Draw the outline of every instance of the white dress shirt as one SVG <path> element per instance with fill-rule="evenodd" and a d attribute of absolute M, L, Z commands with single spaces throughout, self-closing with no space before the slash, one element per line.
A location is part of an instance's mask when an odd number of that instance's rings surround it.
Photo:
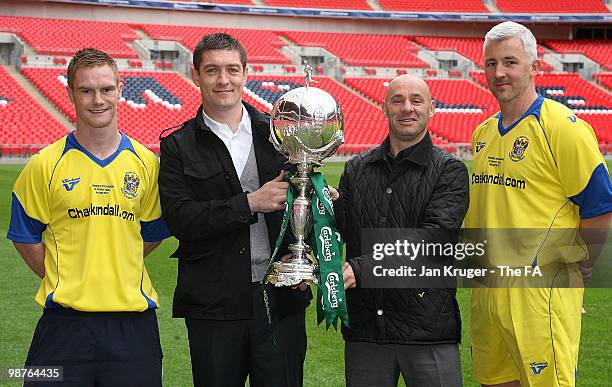
<path fill-rule="evenodd" d="M 238 129 L 234 134 L 227 124 L 221 123 L 216 121 L 211 118 L 202 110 L 204 123 L 212 130 L 214 134 L 222 140 L 229 152 L 238 177 L 242 175 L 245 166 L 252 146 L 252 130 L 250 117 L 244 105 L 242 105 L 242 118 L 238 125 Z"/>

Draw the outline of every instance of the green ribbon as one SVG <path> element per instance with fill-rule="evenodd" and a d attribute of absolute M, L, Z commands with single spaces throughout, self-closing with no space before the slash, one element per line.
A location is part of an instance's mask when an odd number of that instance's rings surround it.
<path fill-rule="evenodd" d="M 347 327 L 349 323 L 342 274 L 342 249 L 343 241 L 337 229 L 333 211 L 332 199 L 324 177 L 321 173 L 316 172 L 309 175 L 313 187 L 312 204 L 312 212 L 314 223 L 312 235 L 312 247 L 319 264 L 319 271 L 317 275 L 317 321 L 319 325 L 325 319 L 327 330 L 332 324 L 336 330 L 338 317 Z M 286 173 L 283 180 L 289 182 L 287 193 L 287 202 L 281 226 L 269 264 L 266 276 L 271 272 L 286 231 L 293 209 L 294 194 L 289 179 L 294 175 Z M 264 286 L 264 298 L 269 326 L 272 332 L 272 319 L 266 290 Z"/>
<path fill-rule="evenodd" d="M 292 215 L 293 204 L 294 198 L 293 189 L 289 179 L 294 175 L 291 173 L 285 173 L 283 180 L 288 183 L 287 196 L 285 209 L 280 229 L 279 234 L 276 240 L 275 245 L 264 279 L 272 271 L 273 263 L 277 260 L 276 257 L 283 240 L 286 232 L 287 226 Z"/>
<path fill-rule="evenodd" d="M 313 251 L 319 263 L 319 268 L 317 290 L 317 320 L 319 325 L 325 319 L 327 330 L 332 324 L 336 330 L 338 318 L 348 327 L 349 325 L 342 271 L 342 238 L 337 228 L 333 210 L 332 199 L 324 177 L 319 171 L 309 175 L 313 188 L 312 207 L 314 224 L 313 241 Z"/>
<path fill-rule="evenodd" d="M 292 186 L 289 180 L 292 174 L 288 173 L 285 173 L 283 180 L 288 183 L 287 196 L 286 204 L 279 234 L 276 240 L 274 249 L 271 256 L 266 273 L 261 282 L 268 323 L 268 329 L 275 346 L 276 344 L 272 319 L 267 290 L 265 284 L 265 279 L 271 272 L 273 267 L 273 263 L 277 260 L 276 257 L 283 240 L 292 212 L 294 198 Z"/>

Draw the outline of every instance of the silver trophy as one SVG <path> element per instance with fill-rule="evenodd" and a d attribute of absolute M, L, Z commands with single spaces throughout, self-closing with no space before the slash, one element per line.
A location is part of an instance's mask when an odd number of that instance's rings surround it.
<path fill-rule="evenodd" d="M 265 281 L 278 286 L 294 286 L 304 281 L 310 283 L 317 282 L 317 267 L 312 260 L 311 247 L 306 241 L 313 228 L 312 209 L 312 186 L 309 177 L 315 167 L 321 167 L 324 159 L 332 155 L 344 141 L 344 131 L 343 114 L 336 100 L 326 91 L 309 85 L 314 82 L 312 78 L 312 68 L 305 62 L 305 86 L 291 90 L 278 99 L 272 110 L 270 128 L 270 140 L 278 151 L 287 157 L 290 163 L 297 165 L 297 174 L 289 179 L 295 194 L 292 215 L 290 219 L 291 228 L 296 241 L 288 247 L 294 253 L 288 260 L 275 262 L 270 273 Z"/>

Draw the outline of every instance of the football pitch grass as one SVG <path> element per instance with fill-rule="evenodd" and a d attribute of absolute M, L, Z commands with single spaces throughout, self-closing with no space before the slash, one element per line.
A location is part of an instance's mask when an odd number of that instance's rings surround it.
<path fill-rule="evenodd" d="M 33 300 L 39 284 L 39 278 L 27 267 L 6 237 L 9 220 L 12 185 L 23 165 L 0 165 L 0 194 L 2 198 L 0 209 L 0 255 L 3 259 L 0 278 L 0 369 L 6 372 L 6 367 L 18 367 L 23 365 L 36 323 L 41 314 L 41 309 Z M 163 365 L 164 375 L 164 386 L 179 387 L 192 385 L 189 354 L 186 331 L 183 320 L 171 318 L 172 295 L 176 283 L 177 261 L 169 257 L 178 244 L 174 238 L 167 240 L 146 259 L 146 264 L 155 288 L 160 296 L 161 307 L 157 312 L 164 355 Z M 609 298 L 612 294 L 611 289 L 586 289 L 584 304 L 588 312 L 583 318 L 577 386 L 609 386 L 612 382 L 612 312 Z M 312 303 L 307 312 L 308 347 L 304 369 L 304 383 L 305 387 L 316 386 L 331 387 L 344 386 L 343 341 L 339 332 L 316 325 L 316 312 Z M 469 307 L 470 289 L 459 289 L 457 296 L 461 311 L 463 329 L 461 349 L 464 386 L 477 386 L 471 374 L 470 338 L 469 325 L 470 313 Z M 343 163 L 329 163 L 323 170 L 329 183 L 336 186 L 343 167 Z M 8 384 L 0 376 L 0 385 Z M 608 162 L 608 168 L 612 167 L 612 163 Z M 21 385 L 15 382 L 9 385 Z"/>

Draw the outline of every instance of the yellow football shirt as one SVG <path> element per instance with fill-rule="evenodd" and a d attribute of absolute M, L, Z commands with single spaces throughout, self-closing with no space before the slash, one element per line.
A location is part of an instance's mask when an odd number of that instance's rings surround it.
<path fill-rule="evenodd" d="M 495 384 L 518 380 L 524 385 L 540 386 L 563 385 L 574 386 L 578 355 L 583 289 L 571 287 L 582 285 L 581 274 L 575 262 L 587 258 L 587 251 L 577 229 L 581 220 L 612 212 L 612 186 L 592 128 L 574 115 L 570 109 L 552 100 L 538 97 L 522 118 L 507 128 L 503 127 L 499 113 L 480 125 L 473 134 L 474 159 L 472 167 L 470 205 L 465 222 L 467 228 L 480 230 L 480 236 L 488 242 L 486 260 L 481 265 L 493 267 L 501 265 L 520 268 L 529 265 L 542 267 L 543 278 L 494 278 L 493 284 L 504 288 L 474 288 L 472 292 L 471 317 L 471 339 L 474 377 L 480 384 Z M 531 288 L 511 287 L 515 285 Z"/>
<path fill-rule="evenodd" d="M 32 243 L 44 242 L 45 248 L 45 274 L 36 296 L 36 301 L 47 308 L 67 307 L 82 311 L 141 311 L 159 306 L 158 297 L 153 288 L 145 267 L 143 255 L 143 241 L 158 241 L 170 236 L 161 217 L 157 179 L 160 166 L 155 155 L 140 144 L 124 135 L 116 152 L 104 160 L 98 159 L 79 144 L 72 132 L 33 156 L 14 183 L 11 222 L 7 237 L 15 242 Z"/>
<path fill-rule="evenodd" d="M 473 134 L 474 159 L 472 164 L 470 205 L 465 222 L 466 228 L 485 229 L 491 249 L 489 258 L 492 265 L 507 265 L 520 267 L 526 265 L 544 265 L 554 262 L 576 262 L 586 258 L 586 249 L 576 234 L 580 219 L 597 216 L 612 211 L 612 197 L 609 176 L 594 133 L 590 125 L 574 115 L 570 109 L 559 103 L 539 96 L 522 118 L 508 128 L 503 128 L 499 113 L 482 123 Z M 516 229 L 511 233 L 491 229 Z"/>

